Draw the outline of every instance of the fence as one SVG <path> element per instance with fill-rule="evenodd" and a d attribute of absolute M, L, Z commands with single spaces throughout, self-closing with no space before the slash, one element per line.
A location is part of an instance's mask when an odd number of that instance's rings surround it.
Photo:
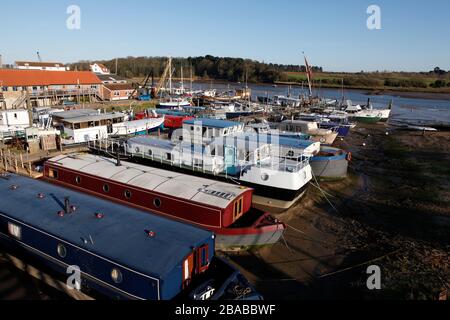
<path fill-rule="evenodd" d="M 19 153 L 19 154 L 12 153 L 10 149 L 0 149 L 0 169 L 4 171 L 18 174 L 27 175 L 31 177 L 35 177 L 39 175 L 39 173 L 34 171 L 33 170 L 31 162 L 29 159 L 28 154 Z"/>

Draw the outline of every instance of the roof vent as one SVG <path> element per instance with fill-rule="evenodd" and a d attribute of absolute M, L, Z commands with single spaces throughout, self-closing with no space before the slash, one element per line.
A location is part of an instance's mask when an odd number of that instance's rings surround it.
<path fill-rule="evenodd" d="M 197 191 L 213 196 L 227 200 L 231 200 L 236 197 L 236 194 L 232 193 L 228 193 L 212 190 L 204 188 L 202 188 Z"/>
<path fill-rule="evenodd" d="M 145 230 L 146 235 L 151 238 L 153 238 L 157 235 L 156 234 L 154 231 L 146 230 Z"/>

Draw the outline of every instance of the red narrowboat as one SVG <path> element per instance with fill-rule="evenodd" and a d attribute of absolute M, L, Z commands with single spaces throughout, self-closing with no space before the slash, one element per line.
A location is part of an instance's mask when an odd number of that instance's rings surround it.
<path fill-rule="evenodd" d="M 218 248 L 222 249 L 270 244 L 277 242 L 284 232 L 285 226 L 267 213 L 251 208 L 253 189 L 193 176 L 126 162 L 118 162 L 114 159 L 88 154 L 59 155 L 46 162 L 44 168 L 44 178 L 50 182 L 66 186 L 117 202 L 122 203 L 204 228 L 215 232 L 217 236 L 216 243 Z"/>

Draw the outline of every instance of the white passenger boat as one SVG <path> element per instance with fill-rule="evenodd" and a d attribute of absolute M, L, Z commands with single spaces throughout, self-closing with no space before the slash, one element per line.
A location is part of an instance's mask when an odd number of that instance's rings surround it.
<path fill-rule="evenodd" d="M 304 157 L 300 162 L 273 156 L 273 144 L 247 144 L 243 141 L 231 136 L 221 139 L 215 139 L 207 144 L 196 144 L 188 142 L 173 142 L 150 137 L 141 136 L 128 139 L 125 146 L 126 155 L 137 162 L 163 166 L 172 170 L 186 172 L 190 174 L 205 176 L 227 181 L 254 188 L 255 192 L 253 203 L 255 207 L 275 212 L 283 211 L 291 207 L 305 192 L 309 182 L 312 178 L 311 168 L 309 164 L 309 157 Z"/>

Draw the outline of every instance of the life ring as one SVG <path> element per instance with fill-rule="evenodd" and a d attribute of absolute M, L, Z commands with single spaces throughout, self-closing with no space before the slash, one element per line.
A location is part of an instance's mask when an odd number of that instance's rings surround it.
<path fill-rule="evenodd" d="M 350 152 L 348 152 L 346 157 L 347 161 L 351 162 L 352 160 L 352 153 Z"/>

